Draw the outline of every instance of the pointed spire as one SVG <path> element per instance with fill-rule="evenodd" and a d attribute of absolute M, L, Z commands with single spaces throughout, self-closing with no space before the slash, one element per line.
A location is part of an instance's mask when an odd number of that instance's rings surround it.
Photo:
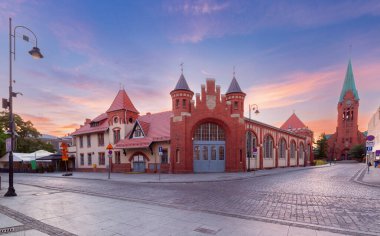
<path fill-rule="evenodd" d="M 191 91 L 183 74 L 183 64 L 185 63 L 181 63 L 180 65 L 181 69 L 181 75 L 173 91 L 178 90 L 186 90 Z"/>
<path fill-rule="evenodd" d="M 226 93 L 226 94 L 233 93 L 243 93 L 234 75 L 233 78 Z M 234 73 L 235 75 L 235 72 Z"/>
<path fill-rule="evenodd" d="M 139 113 L 135 107 L 124 89 L 125 88 L 119 90 L 119 91 L 107 112 L 110 112 L 120 110 L 127 110 L 132 112 Z"/>
<path fill-rule="evenodd" d="M 339 102 L 342 102 L 344 99 L 345 94 L 349 91 L 352 91 L 353 95 L 354 93 L 355 100 L 359 100 L 359 97 L 358 92 L 356 88 L 353 72 L 351 63 L 351 59 L 349 59 L 349 61 L 346 73 L 344 82 L 340 96 Z"/>

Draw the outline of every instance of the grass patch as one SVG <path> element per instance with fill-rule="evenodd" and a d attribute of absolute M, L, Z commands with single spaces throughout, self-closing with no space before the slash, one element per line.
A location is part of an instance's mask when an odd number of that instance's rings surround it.
<path fill-rule="evenodd" d="M 325 160 L 314 160 L 314 164 L 315 166 L 322 165 L 323 165 L 327 164 L 327 161 Z"/>

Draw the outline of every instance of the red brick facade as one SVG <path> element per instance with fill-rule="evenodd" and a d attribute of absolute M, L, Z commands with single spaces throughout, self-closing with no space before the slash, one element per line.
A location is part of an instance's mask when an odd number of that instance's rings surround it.
<path fill-rule="evenodd" d="M 202 85 L 200 94 L 196 94 L 195 103 L 192 99 L 194 93 L 188 89 L 176 89 L 171 92 L 173 117 L 171 117 L 170 126 L 171 146 L 170 169 L 171 173 L 190 173 L 194 172 L 193 149 L 194 132 L 201 124 L 210 122 L 222 127 L 225 133 L 225 171 L 230 172 L 247 171 L 247 145 L 246 132 L 251 131 L 257 138 L 258 157 L 251 161 L 256 161 L 260 163 L 256 166 L 251 169 L 273 168 L 279 167 L 278 140 L 283 137 L 286 141 L 288 147 L 291 140 L 295 140 L 297 156 L 291 161 L 288 154 L 287 160 L 282 160 L 282 166 L 301 166 L 298 153 L 303 152 L 304 161 L 302 161 L 302 165 L 308 165 L 313 161 L 312 148 L 313 133 L 309 130 L 302 130 L 304 136 L 268 125 L 244 118 L 244 105 L 245 93 L 241 92 L 232 92 L 222 96 L 220 86 L 216 86 L 214 78 L 206 80 L 206 86 Z M 267 135 L 271 136 L 273 140 L 271 158 L 264 158 L 264 139 Z M 304 151 L 300 149 L 300 145 L 304 147 Z M 285 152 L 289 153 L 289 147 Z"/>

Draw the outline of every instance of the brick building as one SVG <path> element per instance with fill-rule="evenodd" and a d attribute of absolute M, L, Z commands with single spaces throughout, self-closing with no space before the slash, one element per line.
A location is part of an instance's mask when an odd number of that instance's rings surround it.
<path fill-rule="evenodd" d="M 183 74 L 181 74 L 176 86 L 170 93 L 172 100 L 172 110 L 168 111 L 140 116 L 137 110 L 124 90 L 120 90 L 107 112 L 92 120 L 87 119 L 85 125 L 81 127 L 72 134 L 75 146 L 71 151 L 75 153 L 77 158 L 77 169 L 87 171 L 101 171 L 106 170 L 105 146 L 109 143 L 113 144 L 115 149 L 110 160 L 112 171 L 119 172 L 153 172 L 157 171 L 175 173 L 220 172 L 233 172 L 244 171 L 248 169 L 257 169 L 309 165 L 313 158 L 311 150 L 312 148 L 313 134 L 294 113 L 280 128 L 249 119 L 244 117 L 244 100 L 246 95 L 241 89 L 234 75 L 226 94 L 221 94 L 221 87 L 216 85 L 214 79 L 206 79 L 206 85 L 201 85 L 201 93 L 196 93 L 194 102 L 194 93 L 189 87 Z"/>
<path fill-rule="evenodd" d="M 337 116 L 337 123 L 336 132 L 331 135 L 327 135 L 328 139 L 328 158 L 331 160 L 335 159 L 338 160 L 346 160 L 350 159 L 349 155 L 349 151 L 352 147 L 356 145 L 365 143 L 365 135 L 358 130 L 358 120 L 359 96 L 356 87 L 351 62 L 351 60 L 349 60 L 344 82 L 337 106 L 338 115 Z"/>

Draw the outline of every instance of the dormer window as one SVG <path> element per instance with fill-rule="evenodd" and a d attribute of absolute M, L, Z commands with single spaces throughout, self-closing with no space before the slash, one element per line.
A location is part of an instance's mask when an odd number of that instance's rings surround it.
<path fill-rule="evenodd" d="M 90 125 L 90 127 L 95 127 L 99 126 L 99 122 L 91 122 Z"/>
<path fill-rule="evenodd" d="M 143 137 L 143 133 L 140 126 L 138 125 L 137 125 L 134 132 L 133 137 L 138 138 L 139 137 Z"/>
<path fill-rule="evenodd" d="M 116 124 L 119 122 L 119 118 L 116 116 L 113 118 L 113 122 Z"/>

